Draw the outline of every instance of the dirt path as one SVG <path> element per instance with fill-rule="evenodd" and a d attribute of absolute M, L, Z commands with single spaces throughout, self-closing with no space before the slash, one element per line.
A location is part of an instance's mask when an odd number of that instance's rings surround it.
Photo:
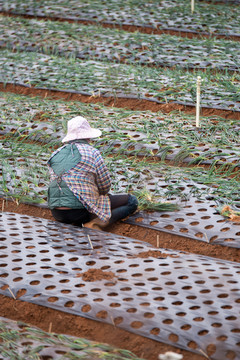
<path fill-rule="evenodd" d="M 159 103 L 148 100 L 142 99 L 121 98 L 94 96 L 89 96 L 76 93 L 54 90 L 43 89 L 39 89 L 32 87 L 27 87 L 20 85 L 16 85 L 0 83 L 0 92 L 9 92 L 22 95 L 33 96 L 39 96 L 43 98 L 48 98 L 56 100 L 59 99 L 63 99 L 67 101 L 78 101 L 89 104 L 89 103 L 93 104 L 100 103 L 110 107 L 125 108 L 131 110 L 137 110 L 144 111 L 149 110 L 153 112 L 161 111 L 164 113 L 168 113 L 176 110 L 184 112 L 187 114 L 195 114 L 196 111 L 195 106 L 183 105 L 171 102 L 172 103 Z M 201 116 L 218 116 L 222 117 L 226 119 L 231 119 L 240 120 L 240 112 L 201 107 Z"/>

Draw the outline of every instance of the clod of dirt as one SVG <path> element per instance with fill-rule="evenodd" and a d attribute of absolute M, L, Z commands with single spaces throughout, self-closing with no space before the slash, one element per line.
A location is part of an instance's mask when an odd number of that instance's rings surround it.
<path fill-rule="evenodd" d="M 162 253 L 161 251 L 155 250 L 150 250 L 148 251 L 139 253 L 137 256 L 137 257 L 144 258 L 152 257 L 157 258 L 175 257 L 179 257 L 180 256 L 170 254 Z"/>
<path fill-rule="evenodd" d="M 82 277 L 83 280 L 86 281 L 92 282 L 100 280 L 109 280 L 115 277 L 114 273 L 110 271 L 109 272 L 103 271 L 100 269 L 89 269 L 89 270 L 83 273 L 79 273 L 75 276 L 80 277 Z"/>

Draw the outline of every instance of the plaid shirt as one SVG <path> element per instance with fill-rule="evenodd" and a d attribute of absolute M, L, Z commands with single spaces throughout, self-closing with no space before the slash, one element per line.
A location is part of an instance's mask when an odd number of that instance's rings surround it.
<path fill-rule="evenodd" d="M 75 166 L 62 175 L 62 180 L 64 180 L 69 188 L 89 212 L 96 214 L 101 220 L 106 221 L 111 217 L 111 209 L 110 200 L 107 194 L 109 192 L 111 185 L 111 181 L 110 174 L 99 151 L 90 145 L 89 144 L 75 143 L 79 152 L 81 155 L 81 161 Z M 57 176 L 50 167 L 50 180 L 52 181 L 57 178 Z M 61 147 L 53 153 L 52 157 L 63 148 Z"/>

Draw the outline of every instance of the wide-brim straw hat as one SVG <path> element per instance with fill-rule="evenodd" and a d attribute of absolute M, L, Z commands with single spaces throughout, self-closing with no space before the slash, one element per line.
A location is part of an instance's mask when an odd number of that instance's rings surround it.
<path fill-rule="evenodd" d="M 100 129 L 92 128 L 86 119 L 80 116 L 77 116 L 68 121 L 67 130 L 67 134 L 62 140 L 62 142 L 68 142 L 73 140 L 82 139 L 87 139 L 100 137 L 102 133 Z"/>

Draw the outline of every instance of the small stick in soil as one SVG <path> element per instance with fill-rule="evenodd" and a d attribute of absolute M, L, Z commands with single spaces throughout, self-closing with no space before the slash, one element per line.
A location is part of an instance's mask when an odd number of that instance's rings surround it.
<path fill-rule="evenodd" d="M 202 349 L 198 349 L 200 352 L 201 353 L 208 359 L 211 360 L 211 359 Z"/>
<path fill-rule="evenodd" d="M 161 247 L 160 246 L 159 241 L 159 235 L 157 235 L 157 248 Z"/>
<path fill-rule="evenodd" d="M 4 210 L 5 200 L 3 200 L 2 205 L 2 213 Z"/>
<path fill-rule="evenodd" d="M 207 242 L 209 243 L 210 242 L 205 232 L 204 235 L 206 239 Z"/>
<path fill-rule="evenodd" d="M 114 320 L 111 314 L 110 317 L 113 325 L 114 325 L 115 328 L 116 326 L 114 322 Z"/>
<path fill-rule="evenodd" d="M 91 247 L 92 250 L 93 248 L 93 246 L 89 235 L 87 234 L 88 239 Z"/>
<path fill-rule="evenodd" d="M 8 289 L 14 299 L 16 300 L 16 298 L 11 289 L 10 288 L 9 286 Z"/>
<path fill-rule="evenodd" d="M 48 332 L 51 333 L 52 331 L 52 322 L 50 322 Z"/>
<path fill-rule="evenodd" d="M 191 0 L 191 12 L 193 15 L 194 9 L 195 5 L 194 7 L 195 3 L 194 5 L 194 0 Z"/>
<path fill-rule="evenodd" d="M 199 122 L 200 110 L 200 90 L 201 82 L 201 78 L 199 75 L 197 78 L 197 86 L 196 103 L 196 128 L 199 128 L 200 126 Z"/>

